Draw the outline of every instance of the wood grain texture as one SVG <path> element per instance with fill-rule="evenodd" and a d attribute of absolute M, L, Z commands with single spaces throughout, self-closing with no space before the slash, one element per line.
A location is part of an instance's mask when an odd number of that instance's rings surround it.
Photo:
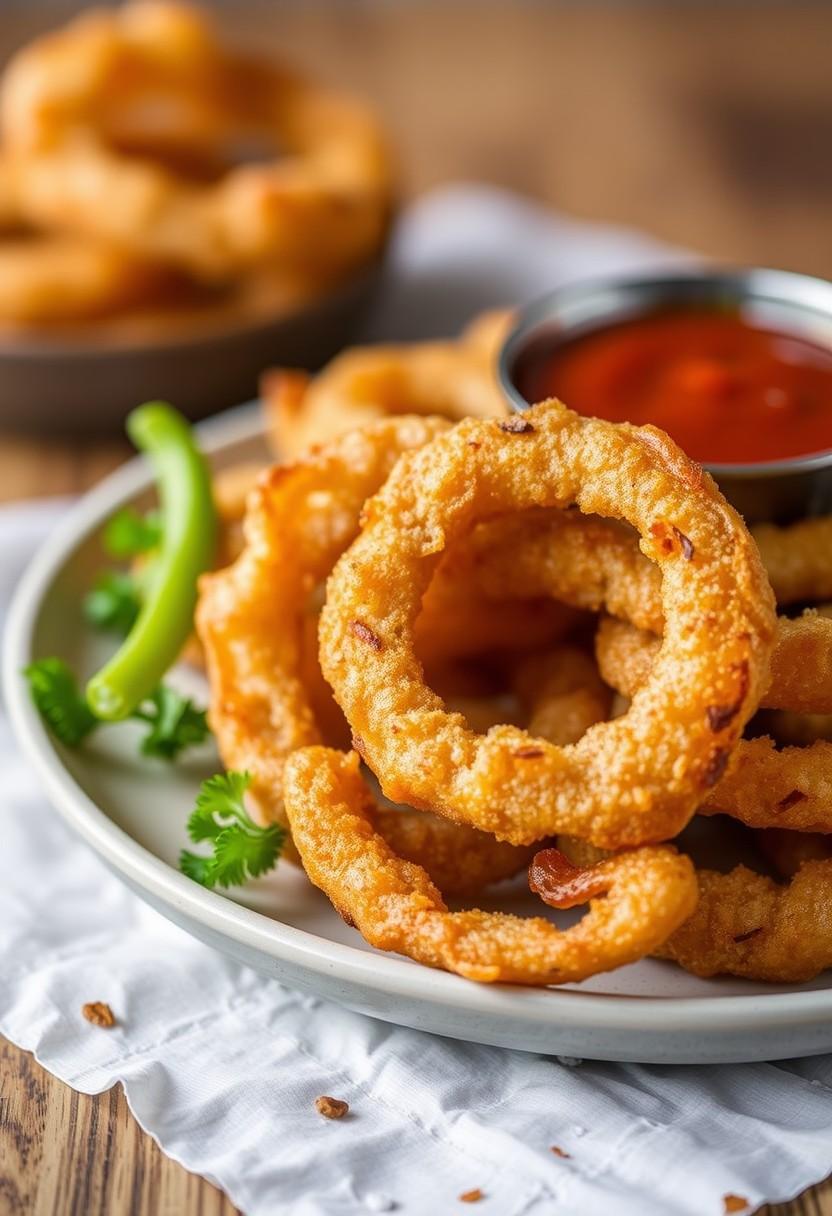
<path fill-rule="evenodd" d="M 525 193 L 580 216 L 621 222 L 731 261 L 778 265 L 832 277 L 828 221 L 832 199 L 832 77 L 828 68 L 832 8 L 814 3 L 707 4 L 554 4 L 511 2 L 411 4 L 306 0 L 292 4 L 238 0 L 219 9 L 238 37 L 281 49 L 334 83 L 358 89 L 384 108 L 399 154 L 406 197 L 448 179 L 487 180 Z M 0 1216 L 229 1216 L 235 1209 L 218 1191 L 166 1159 L 133 1122 L 120 1089 L 93 1099 L 76 1094 L 46 1074 L 27 1054 L 0 1043 Z M 77 491 L 92 483 L 122 458 L 125 447 L 112 441 L 67 444 L 56 437 L 19 438 L 0 434 L 0 499 Z M 75 6 L 42 3 L 4 6 L 0 19 L 0 55 Z M 767 1208 L 768 1216 L 832 1216 L 832 1186 L 825 1184 L 791 1203 Z"/>

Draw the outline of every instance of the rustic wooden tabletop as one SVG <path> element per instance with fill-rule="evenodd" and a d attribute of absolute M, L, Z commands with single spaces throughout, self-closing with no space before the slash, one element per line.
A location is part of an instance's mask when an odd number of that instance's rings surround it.
<path fill-rule="evenodd" d="M 829 70 L 832 6 L 787 0 L 753 5 L 628 3 L 416 2 L 407 5 L 359 0 L 285 4 L 240 0 L 223 12 L 241 38 L 256 35 L 330 80 L 359 90 L 377 102 L 387 116 L 399 153 L 406 197 L 447 179 L 487 180 L 528 194 L 577 215 L 631 224 L 722 259 L 775 265 L 832 277 L 829 219 L 832 202 L 832 75 Z M 235 1209 L 216 1189 L 167 1160 L 131 1118 L 120 1089 L 95 1098 L 81 1097 L 50 1077 L 27 1054 L 0 1042 L 0 1216 L 229 1216 Z M 28 438 L 0 434 L 0 499 L 83 490 L 124 457 L 124 447 L 113 440 L 69 442 L 50 435 Z M 0 15 L 0 51 L 5 52 L 67 11 L 67 5 L 6 5 Z M 768 1211 L 769 1216 L 832 1216 L 832 1183 Z"/>

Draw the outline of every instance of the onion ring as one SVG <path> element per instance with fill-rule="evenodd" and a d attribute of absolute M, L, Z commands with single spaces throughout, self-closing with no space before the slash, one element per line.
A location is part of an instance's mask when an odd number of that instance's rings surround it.
<path fill-rule="evenodd" d="M 496 417 L 507 414 L 507 405 L 496 375 L 496 358 L 511 321 L 511 313 L 500 311 L 481 315 L 465 329 L 457 340 L 353 348 L 340 354 L 314 377 L 295 369 L 272 369 L 262 376 L 261 389 L 272 446 L 285 457 L 297 457 L 315 444 L 389 414 L 433 414 L 457 420 L 465 416 Z"/>
<path fill-rule="evenodd" d="M 501 598 L 509 594 L 528 596 L 548 594 L 582 608 L 605 612 L 658 635 L 663 629 L 660 570 L 640 550 L 636 530 L 615 521 L 544 508 L 506 517 L 477 526 L 470 539 L 478 580 L 485 591 Z M 759 524 L 751 529 L 778 605 L 832 598 L 832 564 L 827 557 L 832 541 L 832 516 L 806 520 L 786 527 Z M 672 547 L 682 544 L 672 533 L 656 540 Z"/>
<path fill-rule="evenodd" d="M 771 982 L 799 982 L 809 980 L 832 965 L 832 860 L 806 861 L 786 886 L 740 865 L 726 875 L 706 870 L 698 871 L 699 903 L 693 915 L 655 951 L 656 956 L 673 960 L 692 973 L 703 978 L 724 974 Z"/>
<path fill-rule="evenodd" d="M 832 742 L 820 739 L 803 746 L 790 746 L 778 749 L 769 737 L 739 741 L 725 773 L 715 787 L 704 796 L 698 812 L 705 815 L 726 814 L 754 828 L 782 828 L 802 832 L 832 832 Z M 652 635 L 643 634 L 622 622 L 607 618 L 599 627 L 596 647 L 602 678 L 623 692 L 635 691 L 645 677 L 651 661 L 660 649 L 661 640 Z M 791 625 L 800 622 L 780 622 Z"/>
<path fill-rule="evenodd" d="M 315 271 L 345 271 L 376 253 L 386 229 L 390 207 L 390 171 L 384 142 L 372 113 L 356 102 L 323 92 L 278 67 L 225 52 L 206 16 L 187 6 L 153 0 L 135 0 L 118 9 L 86 12 L 62 30 L 42 37 L 18 52 L 7 69 L 0 94 L 0 107 L 7 149 L 14 160 L 18 192 L 25 214 L 38 225 L 103 239 L 143 257 L 172 263 L 201 278 L 217 281 L 269 259 Z M 288 152 L 284 159 L 226 168 L 218 180 L 201 181 L 147 156 L 141 138 L 153 114 L 164 114 L 153 126 L 153 147 L 161 139 L 179 140 L 178 152 L 226 164 L 230 147 L 255 139 Z"/>
<path fill-rule="evenodd" d="M 402 417 L 383 421 L 345 436 L 296 465 L 268 470 L 251 495 L 245 523 L 246 548 L 230 568 L 202 577 L 196 623 L 206 656 L 211 693 L 210 721 L 225 765 L 250 772 L 252 798 L 265 819 L 284 822 L 283 777 L 287 758 L 295 748 L 320 743 L 329 720 L 320 678 L 310 678 L 308 598 L 356 534 L 364 500 L 381 485 L 401 452 L 427 442 L 447 425 L 443 420 Z M 465 892 L 516 873 L 530 859 L 528 851 L 497 842 L 482 833 L 442 821 L 431 821 L 419 812 L 378 809 L 374 820 L 394 849 L 434 866 L 450 891 Z"/>
<path fill-rule="evenodd" d="M 771 658 L 771 683 L 759 702 L 761 707 L 792 711 L 796 713 L 832 713 L 832 619 L 820 616 L 811 609 L 797 619 L 778 617 L 776 642 Z M 596 653 L 604 680 L 624 696 L 632 696 L 647 677 L 661 647 L 661 638 L 622 621 L 608 618 L 601 620 L 596 637 Z"/>
<path fill-rule="evenodd" d="M 375 948 L 402 953 L 415 960 L 483 983 L 503 982 L 543 985 L 571 982 L 632 962 L 656 947 L 694 909 L 696 893 L 691 863 L 668 846 L 653 846 L 620 855 L 602 863 L 575 902 L 592 901 L 588 914 L 575 926 L 563 932 L 543 918 L 524 919 L 503 913 L 479 911 L 449 912 L 440 893 L 423 868 L 397 856 L 383 836 L 373 829 L 375 810 L 359 771 L 358 756 L 318 747 L 298 750 L 286 761 L 285 802 L 293 837 L 310 880 L 325 893 L 343 917 Z"/>
<path fill-rule="evenodd" d="M 365 506 L 366 526 L 330 576 L 320 630 L 322 668 L 386 795 L 521 844 L 558 832 L 579 835 L 603 846 L 618 847 L 666 838 L 681 830 L 705 792 L 717 782 L 766 681 L 774 627 L 773 599 L 756 550 L 738 515 L 724 501 L 711 480 L 660 431 L 583 418 L 550 401 L 506 421 L 466 420 L 399 462 L 380 493 Z M 623 517 L 641 529 L 644 546 L 662 567 L 667 641 L 649 679 L 623 717 L 594 727 L 576 745 L 563 749 L 508 725 L 477 738 L 425 685 L 414 652 L 414 625 L 422 595 L 440 555 L 484 516 L 537 506 L 567 506 L 573 502 L 585 512 Z"/>
<path fill-rule="evenodd" d="M 608 718 L 612 694 L 601 679 L 596 663 L 589 655 L 574 647 L 562 646 L 545 654 L 533 654 L 518 662 L 514 670 L 512 682 L 521 705 L 527 712 L 526 730 L 533 736 L 543 738 L 556 745 L 564 746 L 578 741 L 592 725 Z"/>
<path fill-rule="evenodd" d="M 751 529 L 779 603 L 784 604 L 818 601 L 832 599 L 832 562 L 828 559 L 832 547 L 832 516 L 805 519 L 790 525 L 758 524 Z"/>

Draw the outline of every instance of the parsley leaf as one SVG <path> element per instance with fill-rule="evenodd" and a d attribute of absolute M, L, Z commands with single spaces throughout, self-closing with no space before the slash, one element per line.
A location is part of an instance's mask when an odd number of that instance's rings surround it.
<path fill-rule="evenodd" d="M 201 856 L 184 849 L 180 855 L 180 871 L 206 887 L 239 885 L 272 869 L 277 862 L 286 838 L 286 831 L 279 825 L 260 826 L 251 819 L 244 804 L 244 794 L 250 783 L 249 773 L 231 772 L 215 775 L 203 782 L 193 811 L 188 822 L 188 833 L 194 842 L 211 841 L 214 849 L 210 856 Z"/>
<path fill-rule="evenodd" d="M 110 630 L 126 635 L 130 630 L 140 610 L 140 599 L 135 579 L 131 574 L 117 571 L 105 571 L 99 575 L 93 588 L 84 598 L 83 607 L 85 617 L 89 623 L 102 630 Z"/>
<path fill-rule="evenodd" d="M 56 657 L 40 659 L 27 666 L 23 673 L 28 680 L 33 702 L 40 713 L 59 740 L 69 747 L 76 747 L 100 724 L 79 689 L 74 675 L 66 663 Z"/>
<path fill-rule="evenodd" d="M 170 686 L 162 684 L 154 692 L 149 700 L 142 703 L 131 716 L 150 725 L 150 729 L 141 742 L 142 754 L 172 761 L 184 748 L 202 743 L 209 733 L 205 711 L 197 709 L 191 700 L 184 697 Z"/>
<path fill-rule="evenodd" d="M 239 814 L 244 821 L 249 819 L 244 803 L 244 794 L 250 784 L 250 777 L 248 773 L 232 771 L 212 775 L 202 783 L 194 809 L 188 821 L 188 834 L 193 841 L 214 840 L 224 826 L 215 820 L 215 814 L 226 819 Z"/>
<path fill-rule="evenodd" d="M 103 536 L 104 547 L 111 556 L 121 560 L 131 558 L 158 547 L 162 537 L 161 516 L 155 511 L 142 515 L 131 508 L 124 508 L 113 516 L 106 525 Z"/>
<path fill-rule="evenodd" d="M 79 688 L 73 672 L 63 660 L 51 656 L 30 664 L 24 671 L 35 706 L 58 739 L 69 747 L 78 747 L 92 731 L 105 724 L 93 712 Z M 129 716 L 147 724 L 150 729 L 141 741 L 141 754 L 173 761 L 184 748 L 202 743 L 209 733 L 205 711 L 196 708 L 191 700 L 184 697 L 173 688 L 163 684 Z"/>
<path fill-rule="evenodd" d="M 201 885 L 211 887 L 213 883 L 210 876 L 214 858 L 201 856 L 186 850 L 181 850 L 179 861 L 179 867 L 182 873 Z"/>

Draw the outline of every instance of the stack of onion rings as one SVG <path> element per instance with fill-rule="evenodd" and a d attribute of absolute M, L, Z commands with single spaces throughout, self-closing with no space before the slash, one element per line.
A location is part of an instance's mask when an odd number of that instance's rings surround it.
<path fill-rule="evenodd" d="M 212 682 L 212 717 L 225 762 L 250 769 L 260 810 L 291 825 L 293 843 L 309 876 L 372 944 L 479 981 L 549 984 L 577 979 L 653 952 L 703 976 L 723 972 L 778 982 L 809 978 L 832 960 L 821 928 L 797 949 L 791 939 L 794 924 L 814 925 L 829 911 L 830 804 L 824 785 L 826 740 L 778 751 L 769 739 L 741 739 L 743 728 L 759 704 L 829 713 L 824 615 L 776 620 L 764 564 L 780 603 L 791 603 L 813 585 L 830 594 L 811 543 L 797 561 L 783 529 L 759 529 L 758 549 L 709 481 L 661 433 L 581 419 L 550 402 L 519 419 L 469 420 L 455 426 L 430 418 L 382 418 L 265 477 L 250 498 L 245 547 L 231 568 L 206 578 L 198 620 Z M 741 866 L 726 874 L 695 867 L 666 843 L 695 812 L 729 813 L 752 829 L 786 885 Z M 543 920 L 449 910 L 442 895 L 468 896 L 523 869 L 533 854 L 531 889 L 555 908 L 591 901 L 591 912 L 565 933 Z M 602 612 L 596 645 L 605 683 L 581 639 L 581 622 Z M 372 769 L 386 795 L 417 809 L 390 808 L 373 795 L 358 762 Z M 797 681 L 788 655 L 817 656 L 805 681 Z M 797 525 L 797 538 L 824 536 L 827 522 Z M 609 639 L 631 650 L 628 682 Z M 614 719 L 611 686 L 633 701 Z M 324 580 L 320 665 L 314 639 Z M 502 672 L 505 690 L 490 692 L 494 671 Z M 440 696 L 422 680 L 423 663 Z M 568 629 L 579 644 L 562 645 Z"/>

